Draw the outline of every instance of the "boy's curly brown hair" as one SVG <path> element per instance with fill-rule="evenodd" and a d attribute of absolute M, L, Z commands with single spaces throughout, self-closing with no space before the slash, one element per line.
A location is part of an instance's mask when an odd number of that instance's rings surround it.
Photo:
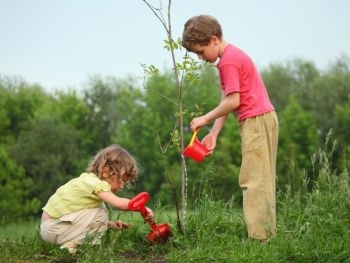
<path fill-rule="evenodd" d="M 182 38 L 182 44 L 188 51 L 192 51 L 192 46 L 196 44 L 203 46 L 208 44 L 213 36 L 215 36 L 221 39 L 223 35 L 221 26 L 215 17 L 208 15 L 198 15 L 200 16 L 195 16 L 191 18 L 185 23 Z"/>

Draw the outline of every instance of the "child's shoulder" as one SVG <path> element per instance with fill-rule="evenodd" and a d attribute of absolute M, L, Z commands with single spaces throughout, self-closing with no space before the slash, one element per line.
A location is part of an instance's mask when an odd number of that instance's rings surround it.
<path fill-rule="evenodd" d="M 110 190 L 110 186 L 107 181 L 101 179 L 96 175 L 93 173 L 89 173 L 85 172 L 80 175 L 80 183 L 93 191 L 100 190 L 108 191 Z"/>
<path fill-rule="evenodd" d="M 90 182 L 91 184 L 103 181 L 98 177 L 98 176 L 91 172 L 86 172 L 82 173 L 79 177 L 80 180 L 86 182 Z"/>

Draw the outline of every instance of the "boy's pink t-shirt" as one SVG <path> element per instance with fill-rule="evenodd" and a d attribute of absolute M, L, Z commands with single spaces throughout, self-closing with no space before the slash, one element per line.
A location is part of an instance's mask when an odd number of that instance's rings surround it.
<path fill-rule="evenodd" d="M 221 88 L 225 95 L 235 92 L 240 93 L 240 106 L 235 110 L 238 120 L 241 121 L 247 118 L 257 116 L 274 110 L 274 107 L 270 101 L 267 91 L 262 79 L 253 62 L 246 53 L 231 44 L 229 44 L 225 49 L 223 54 L 217 66 L 219 73 Z"/>

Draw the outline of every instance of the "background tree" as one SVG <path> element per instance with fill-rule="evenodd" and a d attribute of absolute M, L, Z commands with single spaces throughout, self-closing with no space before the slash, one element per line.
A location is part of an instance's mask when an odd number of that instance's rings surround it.
<path fill-rule="evenodd" d="M 350 95 L 348 95 L 348 102 L 343 105 L 336 105 L 334 115 L 335 115 L 334 132 L 334 136 L 338 139 L 339 143 L 338 148 L 340 148 L 338 167 L 339 165 L 342 170 L 350 171 L 350 163 L 349 159 L 350 153 L 350 138 L 349 134 L 350 126 Z"/>
<path fill-rule="evenodd" d="M 118 92 L 119 88 L 118 81 L 112 78 L 105 80 L 97 76 L 90 79 L 89 87 L 85 89 L 83 97 L 89 112 L 86 116 L 86 127 L 89 133 L 88 137 L 91 143 L 87 146 L 90 153 L 95 152 L 109 144 L 110 144 L 113 134 L 117 128 L 117 124 L 120 117 L 119 113 L 115 109 L 116 102 L 118 99 Z"/>
<path fill-rule="evenodd" d="M 310 100 L 312 99 L 310 90 L 314 82 L 321 74 L 312 62 L 301 59 L 295 59 L 293 60 L 282 63 L 271 64 L 267 69 L 263 69 L 261 73 L 270 96 L 277 112 L 281 112 L 289 103 L 289 99 L 292 94 L 304 108 L 309 110 Z"/>
<path fill-rule="evenodd" d="M 79 175 L 76 165 L 79 156 L 79 150 L 75 139 L 75 135 L 74 131 L 62 123 L 57 121 L 54 117 L 43 117 L 32 121 L 28 126 L 28 130 L 22 132 L 12 148 L 12 154 L 17 162 L 19 164 L 25 168 L 25 173 L 27 178 L 31 178 L 36 184 L 30 188 L 31 197 L 38 197 L 43 204 L 48 200 L 49 196 L 53 194 L 58 187 L 69 179 Z"/>
<path fill-rule="evenodd" d="M 302 189 L 304 189 L 303 184 L 304 179 L 306 179 L 310 190 L 314 178 L 312 178 L 312 165 L 310 159 L 315 152 L 318 146 L 318 141 L 316 125 L 312 115 L 304 110 L 299 104 L 294 96 L 291 96 L 287 107 L 279 115 L 279 145 L 277 159 L 277 169 L 278 187 L 284 190 L 286 185 L 290 185 L 293 192 Z"/>
<path fill-rule="evenodd" d="M 0 82 L 0 90 L 1 94 L 0 101 L 1 108 L 0 112 L 1 116 L 0 128 L 2 133 L 1 140 L 6 143 L 11 143 L 17 139 L 21 131 L 25 130 L 27 122 L 33 118 L 37 109 L 41 106 L 44 101 L 46 96 L 42 88 L 36 85 L 29 85 L 21 81 L 17 81 L 17 79 L 6 78 L 6 82 Z"/>
<path fill-rule="evenodd" d="M 26 177 L 23 169 L 14 162 L 8 154 L 5 148 L 0 145 L 0 216 L 0 224 L 7 223 L 11 221 L 16 221 L 26 216 L 33 215 L 33 211 L 37 211 L 40 207 L 40 201 L 35 197 L 30 197 L 29 193 L 33 186 L 33 182 L 30 178 Z"/>
<path fill-rule="evenodd" d="M 326 136 L 331 128 L 334 127 L 335 123 L 334 112 L 336 105 L 343 105 L 347 103 L 347 100 L 350 93 L 350 58 L 344 56 L 337 59 L 334 63 L 328 70 L 315 80 L 309 92 L 308 108 L 314 114 L 320 135 L 321 142 L 325 141 Z"/>

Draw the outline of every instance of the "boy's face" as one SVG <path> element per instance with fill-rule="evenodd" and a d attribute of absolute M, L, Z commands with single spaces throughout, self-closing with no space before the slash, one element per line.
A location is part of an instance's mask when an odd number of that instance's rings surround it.
<path fill-rule="evenodd" d="M 220 50 L 220 41 L 217 37 L 213 36 L 209 43 L 207 45 L 193 44 L 191 47 L 192 52 L 196 54 L 197 54 L 198 58 L 205 61 L 206 62 L 211 63 L 215 63 L 218 58 L 220 54 L 219 52 Z"/>

